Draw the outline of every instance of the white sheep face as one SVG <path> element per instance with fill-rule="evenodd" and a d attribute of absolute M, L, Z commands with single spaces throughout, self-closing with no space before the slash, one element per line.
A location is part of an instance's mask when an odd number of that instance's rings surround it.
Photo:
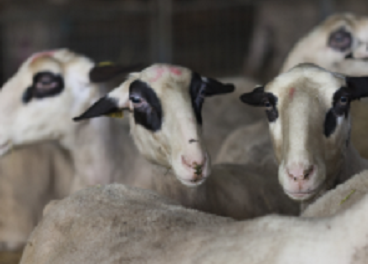
<path fill-rule="evenodd" d="M 72 53 L 64 49 L 35 54 L 25 61 L 17 72 L 0 90 L 0 155 L 5 154 L 12 146 L 16 146 L 48 140 L 63 140 L 64 137 L 75 124 L 71 120 L 75 113 L 86 107 L 87 99 L 96 91 L 92 89 L 88 79 L 88 72 L 94 63 L 83 57 Z"/>
<path fill-rule="evenodd" d="M 282 68 L 282 73 L 303 62 L 314 63 L 326 69 L 352 75 L 360 75 L 361 70 L 359 69 L 363 60 L 368 58 L 368 17 L 357 16 L 349 13 L 345 13 L 331 16 L 319 25 L 307 35 L 298 42 L 288 56 Z M 357 62 L 355 66 L 354 62 Z"/>
<path fill-rule="evenodd" d="M 232 92 L 235 88 L 231 85 L 225 85 L 211 79 L 202 77 L 188 69 L 182 67 L 163 64 L 156 64 L 138 73 L 132 74 L 129 79 L 98 102 L 77 119 L 91 118 L 116 111 L 127 109 L 131 112 L 130 119 L 131 133 L 139 150 L 148 160 L 172 169 L 179 180 L 185 185 L 194 186 L 202 183 L 210 173 L 210 158 L 204 146 L 201 129 L 201 109 L 205 96 L 228 92 Z"/>
<path fill-rule="evenodd" d="M 276 156 L 279 163 L 279 180 L 286 194 L 297 200 L 305 200 L 311 198 L 333 181 L 341 170 L 344 157 L 349 140 L 350 124 L 349 109 L 350 101 L 356 99 L 356 94 L 350 92 L 346 79 L 342 75 L 334 74 L 312 64 L 301 64 L 286 73 L 280 75 L 264 87 L 257 88 L 253 92 L 242 96 L 242 100 L 247 103 L 265 107 L 269 122 L 270 132 Z"/>

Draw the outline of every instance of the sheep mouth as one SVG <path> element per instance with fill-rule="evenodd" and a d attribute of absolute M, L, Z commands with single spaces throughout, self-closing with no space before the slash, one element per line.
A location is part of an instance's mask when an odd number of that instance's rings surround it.
<path fill-rule="evenodd" d="M 7 141 L 7 142 L 0 144 L 0 156 L 2 156 L 9 152 L 10 148 L 11 150 L 12 145 L 11 141 Z"/>
<path fill-rule="evenodd" d="M 284 189 L 284 192 L 291 198 L 295 200 L 305 200 L 310 198 L 316 194 L 318 190 L 318 188 L 314 189 L 310 189 L 305 191 L 291 191 Z"/>
<path fill-rule="evenodd" d="M 181 179 L 180 177 L 177 177 L 180 182 L 184 185 L 188 187 L 195 187 L 201 185 L 207 178 L 208 177 L 204 177 L 198 178 L 194 180 Z"/>

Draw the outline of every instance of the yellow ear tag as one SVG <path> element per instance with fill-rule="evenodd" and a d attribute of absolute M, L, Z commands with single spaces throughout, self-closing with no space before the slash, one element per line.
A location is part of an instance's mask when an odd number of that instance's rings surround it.
<path fill-rule="evenodd" d="M 124 116 L 124 115 L 123 111 L 119 111 L 117 112 L 112 113 L 105 115 L 113 118 L 123 118 Z"/>
<path fill-rule="evenodd" d="M 96 65 L 99 67 L 103 67 L 106 66 L 115 65 L 115 63 L 110 61 L 102 61 L 104 62 L 100 62 Z"/>

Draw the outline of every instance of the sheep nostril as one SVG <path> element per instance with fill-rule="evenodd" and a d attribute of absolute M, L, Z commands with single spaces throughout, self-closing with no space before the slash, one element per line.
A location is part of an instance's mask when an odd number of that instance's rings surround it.
<path fill-rule="evenodd" d="M 286 169 L 286 172 L 288 176 L 290 179 L 291 180 L 295 182 L 300 181 L 304 181 L 309 180 L 312 176 L 315 170 L 315 166 L 313 165 L 309 165 L 305 167 L 300 165 L 296 165 L 298 166 L 291 166 Z"/>
<path fill-rule="evenodd" d="M 304 176 L 303 179 L 307 180 L 313 172 L 314 168 L 313 165 L 311 166 L 307 169 L 305 170 L 303 176 Z"/>

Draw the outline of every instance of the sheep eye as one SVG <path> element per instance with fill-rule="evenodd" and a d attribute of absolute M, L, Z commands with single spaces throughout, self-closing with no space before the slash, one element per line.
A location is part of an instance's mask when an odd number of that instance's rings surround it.
<path fill-rule="evenodd" d="M 341 96 L 340 99 L 340 104 L 344 105 L 347 104 L 348 100 L 349 99 L 345 96 Z"/>
<path fill-rule="evenodd" d="M 138 104 L 142 102 L 141 98 L 132 96 L 132 97 L 129 98 L 131 102 L 132 101 L 134 104 Z"/>
<path fill-rule="evenodd" d="M 264 107 L 268 110 L 270 110 L 272 107 L 271 103 L 269 101 L 265 101 L 264 103 Z"/>
<path fill-rule="evenodd" d="M 345 30 L 346 29 L 341 29 L 337 31 L 336 31 L 331 34 L 329 39 L 328 44 L 331 48 L 341 51 L 344 51 L 351 47 L 352 42 L 352 38 L 351 33 Z"/>

